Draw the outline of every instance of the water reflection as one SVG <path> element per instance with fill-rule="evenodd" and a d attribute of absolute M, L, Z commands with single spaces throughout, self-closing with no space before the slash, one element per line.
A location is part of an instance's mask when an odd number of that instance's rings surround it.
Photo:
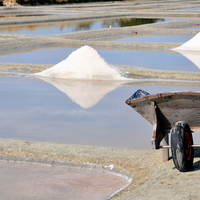
<path fill-rule="evenodd" d="M 102 27 L 103 28 L 107 28 L 111 26 L 112 27 L 124 27 L 140 25 L 144 24 L 155 23 L 159 21 L 160 23 L 160 21 L 164 21 L 164 19 L 151 19 L 129 18 L 122 18 L 120 19 L 113 19 L 103 20 Z"/>
<path fill-rule="evenodd" d="M 125 102 L 136 90 L 141 89 L 153 94 L 162 92 L 173 91 L 199 91 L 199 84 L 192 83 L 186 84 L 177 82 L 174 86 L 170 81 L 161 86 L 162 82 L 152 83 L 154 82 L 146 83 L 142 82 L 132 85 L 119 87 L 105 95 L 95 106 L 85 109 L 79 106 L 75 103 L 65 94 L 50 84 L 38 79 L 17 77 L 0 77 L 0 92 L 1 96 L 0 111 L 0 138 L 12 138 L 34 140 L 40 141 L 87 145 L 133 148 L 151 148 L 150 142 L 152 135 L 152 125 L 139 114 L 131 108 Z M 196 143 L 199 143 L 200 139 L 195 138 Z"/>
<path fill-rule="evenodd" d="M 73 101 L 82 107 L 86 109 L 92 107 L 98 103 L 105 95 L 118 87 L 123 84 L 121 82 L 111 81 L 74 81 L 61 79 L 51 78 L 45 78 L 43 77 L 39 79 L 41 79 L 53 85 L 54 86 L 59 90 L 64 93 Z"/>
<path fill-rule="evenodd" d="M 190 8 L 178 9 L 176 10 L 183 11 L 196 11 L 200 10 L 200 8 L 198 7 L 196 8 Z"/>
<path fill-rule="evenodd" d="M 67 33 L 71 32 L 89 30 L 93 30 L 112 27 L 121 27 L 134 26 L 144 24 L 154 23 L 162 21 L 164 21 L 164 19 L 149 19 L 123 18 L 120 18 L 116 19 L 104 19 L 85 21 L 80 21 L 64 22 L 60 23 L 42 24 L 12 26 L 1 28 L 0 29 L 0 33 L 4 33 L 15 34 L 15 33 L 22 34 L 34 34 L 38 35 L 55 34 Z"/>
<path fill-rule="evenodd" d="M 200 69 L 200 52 L 196 51 L 183 51 L 181 50 L 177 51 L 176 49 L 177 52 L 181 54 L 193 63 Z"/>

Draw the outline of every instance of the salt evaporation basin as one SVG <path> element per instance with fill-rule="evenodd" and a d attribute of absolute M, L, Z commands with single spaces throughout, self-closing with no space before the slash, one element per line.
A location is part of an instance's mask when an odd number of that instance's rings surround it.
<path fill-rule="evenodd" d="M 118 191 L 125 187 L 132 179 L 125 176 L 114 174 L 104 171 L 87 169 L 71 168 L 66 166 L 64 167 L 52 166 L 36 164 L 26 163 L 8 162 L 0 161 L 0 174 L 1 178 L 0 185 L 0 189 L 1 199 L 10 200 L 16 199 L 17 200 L 50 200 L 54 199 L 65 200 L 98 200 L 107 199 Z M 107 166 L 111 168 L 113 166 Z"/>
<path fill-rule="evenodd" d="M 191 39 L 182 45 L 176 48 L 172 49 L 173 50 L 177 51 L 182 50 L 180 51 L 185 50 L 188 51 L 186 50 L 193 51 L 200 51 L 200 33 L 199 33 L 196 35 Z"/>
<path fill-rule="evenodd" d="M 70 54 L 67 58 L 54 66 L 50 68 L 39 73 L 34 74 L 38 76 L 49 77 L 67 79 L 93 80 L 127 80 L 126 78 L 121 76 L 114 67 L 110 66 L 97 52 L 96 50 L 89 46 L 83 46 Z"/>

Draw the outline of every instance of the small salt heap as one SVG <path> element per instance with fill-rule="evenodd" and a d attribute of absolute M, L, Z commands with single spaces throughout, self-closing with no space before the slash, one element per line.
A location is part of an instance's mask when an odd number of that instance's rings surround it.
<path fill-rule="evenodd" d="M 96 50 L 89 46 L 84 46 L 70 54 L 67 58 L 54 66 L 50 68 L 39 73 L 34 74 L 36 75 L 46 77 L 60 78 L 65 79 L 73 79 L 94 80 L 125 80 L 127 79 L 123 77 L 99 55 Z"/>
<path fill-rule="evenodd" d="M 177 51 L 182 50 L 180 51 L 185 50 L 196 51 L 200 51 L 200 33 L 199 33 L 196 35 L 191 39 L 182 45 L 176 48 L 172 49 L 173 50 Z"/>

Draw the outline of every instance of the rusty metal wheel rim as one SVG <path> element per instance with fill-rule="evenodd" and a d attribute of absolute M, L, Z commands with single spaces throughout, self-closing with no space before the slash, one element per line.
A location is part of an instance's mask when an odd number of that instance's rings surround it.
<path fill-rule="evenodd" d="M 192 155 L 192 150 L 190 146 L 191 145 L 192 145 L 191 139 L 189 133 L 187 132 L 185 132 L 185 136 L 184 145 L 185 149 L 186 159 L 189 161 L 191 159 Z"/>

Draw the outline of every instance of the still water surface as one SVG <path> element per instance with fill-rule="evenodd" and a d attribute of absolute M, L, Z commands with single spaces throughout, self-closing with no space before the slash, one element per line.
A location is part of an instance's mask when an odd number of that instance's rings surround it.
<path fill-rule="evenodd" d="M 136 51 L 114 50 L 97 49 L 97 52 L 105 59 L 107 63 L 111 64 L 122 65 L 126 65 L 142 67 L 157 69 L 174 70 L 186 71 L 199 72 L 200 64 L 198 66 L 193 63 L 193 59 L 197 65 L 199 63 L 197 55 L 194 59 L 190 56 L 190 60 L 181 54 L 172 52 L 173 53 L 163 52 L 158 52 Z M 24 63 L 47 64 L 56 64 L 65 59 L 76 49 L 72 48 L 63 48 L 61 49 L 56 49 L 40 50 L 23 53 L 15 54 L 0 56 L 0 63 Z"/>
<path fill-rule="evenodd" d="M 128 86 L 124 86 L 119 84 L 113 84 L 109 91 L 100 82 L 97 88 L 95 84 L 91 84 L 72 82 L 68 84 L 59 84 L 61 88 L 53 82 L 47 82 L 34 78 L 12 77 L 0 77 L 0 94 L 1 98 L 0 109 L 0 117 L 1 121 L 0 128 L 0 138 L 13 138 L 72 144 L 106 146 L 130 148 L 150 148 L 150 142 L 152 135 L 152 125 L 124 102 L 138 89 L 143 89 L 151 94 L 170 91 L 199 91 L 200 89 L 198 86 L 182 86 L 179 84 L 172 86 L 161 85 L 161 82 L 156 84 L 138 83 Z M 102 95 L 98 97 L 98 91 L 101 91 Z M 200 141 L 197 134 L 196 142 Z M 91 102 L 88 107 L 88 98 Z M 85 89 L 80 88 L 84 85 Z"/>
<path fill-rule="evenodd" d="M 184 11 L 196 11 L 200 10 L 200 7 L 195 7 L 197 8 L 189 8 L 179 9 L 177 10 Z"/>
<path fill-rule="evenodd" d="M 107 28 L 134 26 L 144 24 L 154 23 L 164 21 L 164 19 L 160 19 L 130 18 L 120 18 L 116 19 L 101 19 L 95 20 L 81 21 L 61 22 L 46 24 L 39 24 L 12 26 L 1 28 L 0 29 L 0 33 L 17 34 L 30 34 L 41 35 L 54 34 L 58 34 L 74 32 L 88 30 L 94 30 L 98 29 Z"/>
<path fill-rule="evenodd" d="M 131 26 L 135 26 L 145 24 L 173 21 L 178 20 L 185 20 L 187 19 L 177 18 L 161 18 L 157 19 L 145 18 L 115 18 L 113 19 L 101 19 L 95 20 L 79 21 L 63 22 L 36 24 L 19 25 L 6 27 L 1 27 L 0 29 L 0 33 L 11 34 L 27 34 L 42 35 L 61 34 L 75 32 L 79 31 L 92 30 L 108 28 L 126 27 Z M 57 14 L 55 13 L 45 13 L 48 14 Z M 63 13 L 66 14 L 75 14 L 73 13 Z"/>
<path fill-rule="evenodd" d="M 194 26 L 196 27 L 189 28 L 189 30 L 200 30 L 200 26 Z"/>

